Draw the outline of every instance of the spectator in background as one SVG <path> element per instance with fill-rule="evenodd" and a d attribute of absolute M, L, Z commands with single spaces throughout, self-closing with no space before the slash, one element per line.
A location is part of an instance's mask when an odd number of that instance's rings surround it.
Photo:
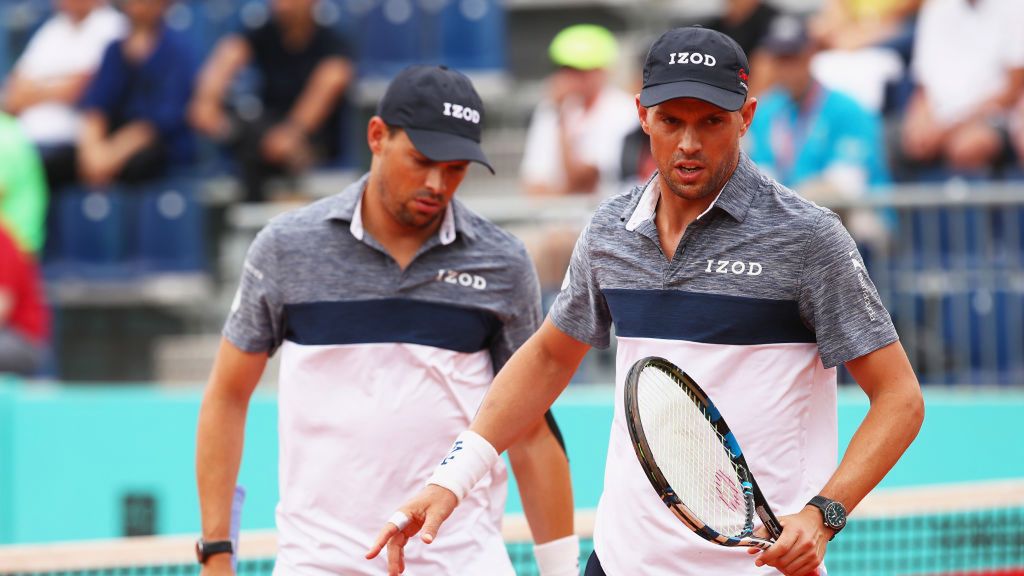
<path fill-rule="evenodd" d="M 88 88 L 81 103 L 84 120 L 78 147 L 79 171 L 82 181 L 90 185 L 103 186 L 116 182 L 134 184 L 166 176 L 169 169 L 186 166 L 193 160 L 194 142 L 185 118 L 185 112 L 192 90 L 196 67 L 192 52 L 184 39 L 164 25 L 163 16 L 170 0 L 120 0 L 120 5 L 129 22 L 129 29 L 124 39 L 110 44 L 104 53 L 100 67 Z"/>
<path fill-rule="evenodd" d="M 0 222 L 0 373 L 11 373 L 28 376 L 38 373 L 42 364 L 49 331 L 49 315 L 42 298 L 42 291 L 37 267 L 31 255 L 20 249 L 4 225 Z"/>
<path fill-rule="evenodd" d="M 528 130 L 520 172 L 523 189 L 531 196 L 588 195 L 596 200 L 619 191 L 623 143 L 626 136 L 639 125 L 634 97 L 609 83 L 608 70 L 617 60 L 618 44 L 611 32 L 600 26 L 580 23 L 560 31 L 549 46 L 549 56 L 558 69 L 548 78 L 547 93 L 534 110 Z M 582 223 L 552 223 L 539 230 L 518 231 L 534 262 L 545 298 L 551 296 L 560 286 Z"/>
<path fill-rule="evenodd" d="M 351 83 L 354 73 L 350 51 L 343 39 L 331 29 L 317 23 L 314 17 L 315 0 L 271 0 L 272 17 L 266 24 L 242 34 L 233 34 L 220 41 L 202 71 L 196 94 L 189 111 L 190 121 L 195 128 L 233 151 L 239 164 L 247 201 L 267 200 L 267 183 L 272 177 L 297 174 L 317 162 L 338 158 L 341 150 L 340 106 L 342 96 Z M 256 115 L 224 110 L 225 96 L 235 75 L 252 61 L 262 76 L 261 109 Z"/>
<path fill-rule="evenodd" d="M 54 0 L 55 12 L 32 37 L 23 53 L 17 61 L 8 82 L 4 107 L 10 113 L 17 116 L 22 129 L 28 137 L 40 150 L 49 189 L 55 192 L 62 187 L 77 181 L 76 142 L 79 136 L 81 118 L 76 106 L 97 67 L 108 44 L 123 35 L 126 26 L 124 17 L 102 0 Z"/>
<path fill-rule="evenodd" d="M 719 16 L 707 22 L 705 26 L 723 33 L 735 40 L 749 57 L 750 68 L 749 93 L 756 96 L 771 85 L 770 61 L 762 55 L 758 49 L 768 32 L 770 24 L 781 14 L 777 8 L 761 0 L 727 0 L 724 12 Z"/>
<path fill-rule="evenodd" d="M 0 112 L 0 227 L 4 227 L 22 251 L 33 254 L 38 253 L 42 247 L 45 235 L 45 223 L 47 204 L 47 187 L 38 152 L 19 127 L 15 119 Z"/>
<path fill-rule="evenodd" d="M 823 49 L 854 50 L 880 45 L 901 48 L 911 42 L 915 18 L 923 0 L 826 0 L 822 8 L 810 21 L 810 33 Z"/>
<path fill-rule="evenodd" d="M 618 45 L 610 31 L 597 25 L 581 24 L 568 27 L 557 34 L 549 48 L 550 59 L 558 68 L 548 80 L 546 97 L 539 103 L 532 116 L 527 135 L 521 167 L 521 177 L 525 191 L 534 195 L 558 195 L 616 191 L 622 138 L 639 124 L 633 97 L 609 83 L 607 69 L 616 62 Z"/>
<path fill-rule="evenodd" d="M 763 52 L 770 58 L 776 81 L 775 86 L 761 97 L 745 143 L 751 159 L 781 183 L 813 201 L 826 204 L 837 198 L 855 198 L 889 183 L 881 118 L 878 113 L 869 111 L 848 95 L 823 86 L 812 76 L 811 61 L 816 51 L 816 44 L 809 36 L 805 19 L 787 14 L 775 20 L 762 46 Z M 886 237 L 885 223 L 875 212 L 852 211 L 843 215 L 846 224 L 857 240 L 876 245 Z"/>
<path fill-rule="evenodd" d="M 1024 96 L 1019 101 L 1010 123 L 1010 131 L 1013 142 L 1013 146 L 1018 156 L 1019 168 L 1024 169 Z"/>
<path fill-rule="evenodd" d="M 1009 155 L 1008 121 L 1012 107 L 1024 92 L 1024 3 L 1017 0 L 930 0 L 924 4 L 919 17 L 912 66 L 916 87 L 905 115 L 899 140 L 897 163 L 902 172 L 910 172 L 916 167 L 940 162 L 957 171 L 986 171 L 996 166 Z"/>
<path fill-rule="evenodd" d="M 884 151 L 881 118 L 865 109 L 849 96 L 827 88 L 814 79 L 811 69 L 811 62 L 817 47 L 809 37 L 805 19 L 787 14 L 775 20 L 762 48 L 772 61 L 776 76 L 776 85 L 761 97 L 746 142 L 751 159 L 783 184 L 815 200 L 823 200 L 836 195 L 848 197 L 860 195 L 871 187 L 889 182 Z"/>

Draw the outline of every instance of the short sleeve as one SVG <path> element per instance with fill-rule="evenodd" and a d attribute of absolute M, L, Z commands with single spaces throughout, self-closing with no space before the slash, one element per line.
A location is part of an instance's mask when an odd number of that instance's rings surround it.
<path fill-rule="evenodd" d="M 324 28 L 325 40 L 325 56 L 341 58 L 348 60 L 354 60 L 354 52 L 351 45 L 344 36 L 328 28 Z"/>
<path fill-rule="evenodd" d="M 830 368 L 868 354 L 899 339 L 890 317 L 883 305 L 854 242 L 836 214 L 824 210 L 806 244 L 804 265 L 800 280 L 799 307 L 803 321 L 815 332 L 820 356 L 825 367 Z"/>
<path fill-rule="evenodd" d="M 116 41 L 109 44 L 103 54 L 98 70 L 91 80 L 80 101 L 79 106 L 80 110 L 98 110 L 108 115 L 112 113 L 117 99 L 123 88 L 125 73 L 121 56 L 121 41 Z"/>
<path fill-rule="evenodd" d="M 564 333 L 579 341 L 598 348 L 607 348 L 610 341 L 611 317 L 607 303 L 594 276 L 590 256 L 590 226 L 588 226 L 577 240 L 562 287 L 553 304 L 549 316 L 553 324 Z"/>
<path fill-rule="evenodd" d="M 494 372 L 498 372 L 518 348 L 539 328 L 542 318 L 540 287 L 536 272 L 532 262 L 524 249 L 520 246 L 518 262 L 513 273 L 513 287 L 509 297 L 510 312 L 501 327 L 490 348 Z"/>
<path fill-rule="evenodd" d="M 1008 2 L 1005 7 L 1008 11 L 1007 17 L 1002 21 L 1005 43 L 1003 55 L 1006 67 L 1011 70 L 1024 68 L 1024 35 L 1020 32 L 1024 27 L 1024 3 L 1018 2 Z"/>
<path fill-rule="evenodd" d="M 223 331 L 223 336 L 240 349 L 247 352 L 267 352 L 272 354 L 284 340 L 283 298 L 275 280 L 279 273 L 274 249 L 272 229 L 266 228 L 257 235 L 250 248 L 245 260 L 240 282 Z"/>

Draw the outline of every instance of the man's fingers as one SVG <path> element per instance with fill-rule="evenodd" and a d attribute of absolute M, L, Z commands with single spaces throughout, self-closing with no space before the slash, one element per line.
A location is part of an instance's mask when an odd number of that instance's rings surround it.
<path fill-rule="evenodd" d="M 365 557 L 367 559 L 374 559 L 388 543 L 392 536 L 400 532 L 398 527 L 394 524 L 389 522 L 385 524 L 374 543 L 368 551 Z"/>
<path fill-rule="evenodd" d="M 403 532 L 399 532 L 387 543 L 388 569 L 389 576 L 397 576 L 404 571 L 404 547 L 408 540 L 408 537 Z"/>
<path fill-rule="evenodd" d="M 423 542 L 430 544 L 436 537 L 441 524 L 444 522 L 451 513 L 451 508 L 444 512 L 437 512 L 436 507 L 428 510 L 426 518 L 423 525 L 421 538 Z"/>

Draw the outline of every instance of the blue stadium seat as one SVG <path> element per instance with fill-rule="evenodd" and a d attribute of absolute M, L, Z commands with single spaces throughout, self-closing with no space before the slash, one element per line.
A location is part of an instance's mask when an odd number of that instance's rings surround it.
<path fill-rule="evenodd" d="M 984 288 L 948 294 L 942 298 L 942 311 L 947 321 L 943 328 L 943 336 L 947 353 L 951 355 L 947 363 L 951 383 L 977 383 L 1016 384 L 1024 373 L 1024 339 L 1021 334 L 1024 329 L 1024 293 Z"/>
<path fill-rule="evenodd" d="M 48 271 L 59 275 L 68 274 L 78 276 L 105 276 L 109 274 L 121 274 L 129 253 L 130 222 L 126 216 L 129 211 L 130 200 L 118 189 L 93 190 L 81 188 L 61 192 L 55 199 L 54 216 L 55 238 L 48 255 L 49 261 Z"/>
<path fill-rule="evenodd" d="M 432 19 L 423 17 L 416 1 L 412 0 L 381 0 L 365 13 L 355 16 L 360 23 L 356 39 L 361 72 L 364 76 L 390 78 L 411 63 L 436 63 L 440 52 L 434 31 L 426 30 Z"/>
<path fill-rule="evenodd" d="M 441 42 L 440 62 L 461 70 L 500 70 L 505 68 L 505 12 L 501 2 L 497 0 L 450 0 L 441 12 L 439 26 L 437 32 Z"/>
<path fill-rule="evenodd" d="M 139 192 L 138 225 L 136 240 L 138 262 L 142 272 L 164 272 L 201 271 L 205 269 L 206 260 L 205 255 L 204 213 L 203 206 L 196 200 L 196 182 L 183 178 L 178 178 L 145 187 Z"/>

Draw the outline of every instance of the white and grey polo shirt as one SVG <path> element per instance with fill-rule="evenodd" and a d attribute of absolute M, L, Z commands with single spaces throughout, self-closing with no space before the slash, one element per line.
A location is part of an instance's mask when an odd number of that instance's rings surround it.
<path fill-rule="evenodd" d="M 282 351 L 279 400 L 279 482 L 277 574 L 380 574 L 387 571 L 384 557 L 371 562 L 362 557 L 388 515 L 421 487 L 458 433 L 467 428 L 498 368 L 537 328 L 541 319 L 538 279 L 521 242 L 453 199 L 438 234 L 427 241 L 404 271 L 362 227 L 360 205 L 366 177 L 339 194 L 276 218 L 261 231 L 250 248 L 237 297 L 223 334 L 242 351 Z M 406 554 L 407 574 L 513 574 L 499 528 L 506 498 L 506 471 L 501 463 L 461 503 L 445 527 L 445 537 L 428 546 L 411 539 Z"/>
<path fill-rule="evenodd" d="M 637 460 L 625 424 L 622 393 L 626 374 L 635 361 L 650 355 L 663 356 L 687 371 L 709 393 L 734 431 L 760 487 L 778 515 L 797 512 L 829 479 L 837 464 L 836 366 L 898 340 L 896 332 L 865 269 L 855 244 L 834 213 L 805 200 L 760 173 L 744 154 L 738 167 L 712 206 L 688 227 L 671 262 L 661 252 L 654 217 L 660 193 L 656 180 L 603 203 L 577 242 L 564 287 L 552 307 L 550 319 L 563 332 L 592 346 L 607 347 L 613 323 L 617 339 L 616 400 L 604 485 L 595 528 L 595 549 L 608 575 L 767 575 L 771 569 L 755 567 L 746 551 L 710 545 L 684 527 L 656 495 Z"/>

